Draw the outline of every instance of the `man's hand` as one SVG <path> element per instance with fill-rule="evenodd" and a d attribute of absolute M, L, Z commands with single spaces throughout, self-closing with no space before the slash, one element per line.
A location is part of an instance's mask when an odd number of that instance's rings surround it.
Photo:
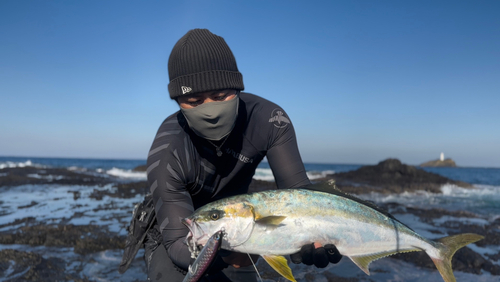
<path fill-rule="evenodd" d="M 233 266 L 235 268 L 245 267 L 253 264 L 248 255 L 249 254 L 243 253 L 231 252 L 230 254 L 226 256 L 222 256 L 223 261 L 228 264 Z M 259 257 L 259 255 L 250 255 L 254 263 L 256 262 Z"/>
<path fill-rule="evenodd" d="M 341 260 L 342 256 L 334 245 L 328 244 L 323 247 L 318 243 L 314 243 L 303 246 L 299 252 L 294 254 L 290 255 L 292 262 L 296 264 L 303 263 L 307 265 L 314 265 L 319 268 L 323 268 L 327 266 L 330 262 L 336 264 Z"/>

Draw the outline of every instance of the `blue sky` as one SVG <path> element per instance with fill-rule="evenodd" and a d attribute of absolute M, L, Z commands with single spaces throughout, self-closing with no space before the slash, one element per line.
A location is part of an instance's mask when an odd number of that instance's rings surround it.
<path fill-rule="evenodd" d="M 156 131 L 163 119 L 179 108 L 168 96 L 168 56 L 175 42 L 192 28 L 206 28 L 223 37 L 232 49 L 244 78 L 245 91 L 257 94 L 281 105 L 291 117 L 297 133 L 300 151 L 305 162 L 374 164 L 391 156 L 409 164 L 417 164 L 437 158 L 442 151 L 462 166 L 500 167 L 500 9 L 500 1 L 170 1 L 24 1 L 2 0 L 0 7 L 0 156 L 26 156 L 145 159 Z"/>

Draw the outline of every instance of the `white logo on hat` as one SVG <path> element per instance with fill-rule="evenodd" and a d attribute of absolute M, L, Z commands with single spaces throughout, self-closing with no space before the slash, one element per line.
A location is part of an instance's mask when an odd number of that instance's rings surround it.
<path fill-rule="evenodd" d="M 190 87 L 185 86 L 181 86 L 182 92 L 182 94 L 184 94 L 188 93 L 192 91 L 192 88 Z"/>

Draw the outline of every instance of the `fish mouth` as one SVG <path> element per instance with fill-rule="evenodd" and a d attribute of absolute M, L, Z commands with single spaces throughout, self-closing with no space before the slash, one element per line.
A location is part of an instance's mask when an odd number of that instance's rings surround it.
<path fill-rule="evenodd" d="M 195 221 L 188 218 L 185 218 L 180 221 L 189 228 L 189 232 L 186 236 L 185 241 L 192 255 L 197 253 L 199 252 L 199 248 L 197 247 L 201 246 L 201 247 L 205 245 L 209 238 L 207 234 L 203 230 L 199 224 Z"/>

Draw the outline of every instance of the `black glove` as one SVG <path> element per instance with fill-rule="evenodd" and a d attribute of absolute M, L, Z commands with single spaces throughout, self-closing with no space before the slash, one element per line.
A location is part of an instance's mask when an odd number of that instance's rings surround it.
<path fill-rule="evenodd" d="M 310 244 L 302 247 L 300 251 L 297 253 L 290 255 L 292 262 L 296 264 L 303 263 L 307 265 L 314 265 L 319 268 L 325 268 L 330 262 L 336 264 L 341 260 L 342 256 L 334 245 L 328 244 L 323 247 L 317 248 L 315 250 L 314 244 Z"/>

